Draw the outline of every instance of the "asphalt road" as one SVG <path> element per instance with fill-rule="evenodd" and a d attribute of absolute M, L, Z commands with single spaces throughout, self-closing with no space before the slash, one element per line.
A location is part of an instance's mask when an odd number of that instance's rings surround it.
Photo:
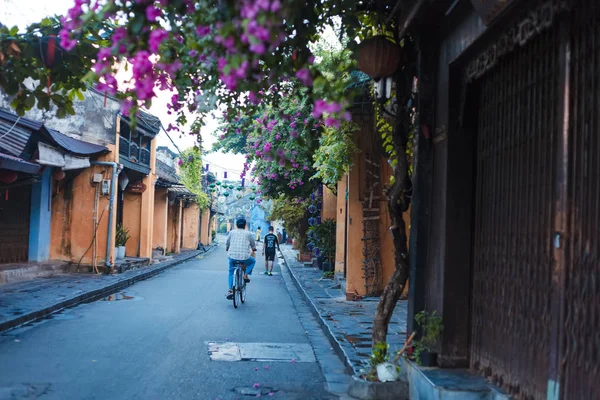
<path fill-rule="evenodd" d="M 53 318 L 0 335 L 0 399 L 24 398 L 31 399 L 249 399 L 248 395 L 241 395 L 239 390 L 250 392 L 262 391 L 262 397 L 286 399 L 336 399 L 325 391 L 324 378 L 317 362 L 294 362 L 288 359 L 271 362 L 243 361 L 214 361 L 210 359 L 206 342 L 273 343 L 309 343 L 281 276 L 263 276 L 264 260 L 258 260 L 248 291 L 247 302 L 236 309 L 225 297 L 227 286 L 227 260 L 223 244 L 217 250 L 200 259 L 194 259 L 171 269 L 153 278 L 136 284 L 117 294 L 117 301 L 98 301 L 67 310 Z"/>

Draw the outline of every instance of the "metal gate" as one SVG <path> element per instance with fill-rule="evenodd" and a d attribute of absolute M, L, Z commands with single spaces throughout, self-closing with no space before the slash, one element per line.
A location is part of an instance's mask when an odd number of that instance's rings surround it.
<path fill-rule="evenodd" d="M 31 185 L 24 185 L 26 186 L 15 187 L 7 189 L 0 189 L 0 263 L 13 263 L 26 262 L 28 258 L 29 229 L 31 191 Z"/>
<path fill-rule="evenodd" d="M 572 7 L 570 29 L 571 34 L 570 119 L 568 194 L 570 207 L 568 244 L 564 288 L 564 321 L 562 325 L 561 390 L 561 399 L 600 399 L 600 186 L 600 5 L 597 0 L 580 0 Z"/>
<path fill-rule="evenodd" d="M 517 397 L 525 399 L 546 398 L 550 363 L 551 327 L 557 316 L 551 311 L 553 204 L 555 189 L 555 133 L 560 122 L 556 111 L 559 98 L 559 30 L 553 27 L 503 57 L 475 82 L 479 95 L 478 130 L 476 161 L 477 175 L 476 181 L 473 256 L 471 352 L 471 366 Z"/>

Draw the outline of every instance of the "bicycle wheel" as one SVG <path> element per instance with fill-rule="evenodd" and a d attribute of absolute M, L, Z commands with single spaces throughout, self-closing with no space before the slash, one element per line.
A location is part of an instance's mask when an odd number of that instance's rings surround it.
<path fill-rule="evenodd" d="M 233 296 L 233 302 L 234 308 L 237 308 L 238 306 L 237 299 L 238 285 L 239 279 L 238 281 L 239 272 L 239 268 L 236 268 L 234 272 L 234 277 Z"/>
<path fill-rule="evenodd" d="M 241 281 L 242 282 L 240 291 L 239 292 L 240 299 L 241 303 L 244 303 L 246 299 L 246 283 L 243 279 L 243 275 Z M 241 273 L 240 275 L 242 275 Z"/>

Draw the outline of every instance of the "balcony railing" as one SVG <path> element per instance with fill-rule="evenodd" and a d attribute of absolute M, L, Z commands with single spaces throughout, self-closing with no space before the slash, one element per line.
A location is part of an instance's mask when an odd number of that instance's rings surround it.
<path fill-rule="evenodd" d="M 150 151 L 146 149 L 142 148 L 136 143 L 131 142 L 120 135 L 119 140 L 119 154 L 123 156 L 128 161 L 137 163 L 142 165 L 149 166 L 150 164 Z"/>

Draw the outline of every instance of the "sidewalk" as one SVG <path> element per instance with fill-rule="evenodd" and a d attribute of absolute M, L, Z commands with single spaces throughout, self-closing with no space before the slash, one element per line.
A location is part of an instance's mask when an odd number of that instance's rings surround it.
<path fill-rule="evenodd" d="M 136 282 L 147 279 L 169 268 L 202 254 L 207 254 L 196 250 L 180 253 L 172 259 L 161 263 L 128 271 L 122 274 L 110 275 L 78 274 L 67 274 L 0 285 L 0 332 L 37 320 L 62 309 L 74 306 L 80 303 L 92 301 L 102 298 Z"/>
<path fill-rule="evenodd" d="M 370 298 L 357 301 L 346 301 L 344 293 L 339 289 L 334 288 L 336 281 L 329 279 L 322 279 L 322 271 L 317 268 L 304 266 L 304 263 L 298 262 L 296 257 L 297 251 L 293 250 L 290 245 L 281 245 L 281 251 L 287 266 L 299 290 L 308 302 L 312 312 L 318 317 L 319 321 L 335 350 L 345 363 L 347 370 L 355 375 L 360 374 L 360 370 L 367 367 L 372 345 L 371 336 L 373 321 L 379 298 Z M 390 351 L 394 352 L 402 347 L 406 337 L 407 301 L 399 301 L 390 322 L 387 340 L 390 345 Z"/>

